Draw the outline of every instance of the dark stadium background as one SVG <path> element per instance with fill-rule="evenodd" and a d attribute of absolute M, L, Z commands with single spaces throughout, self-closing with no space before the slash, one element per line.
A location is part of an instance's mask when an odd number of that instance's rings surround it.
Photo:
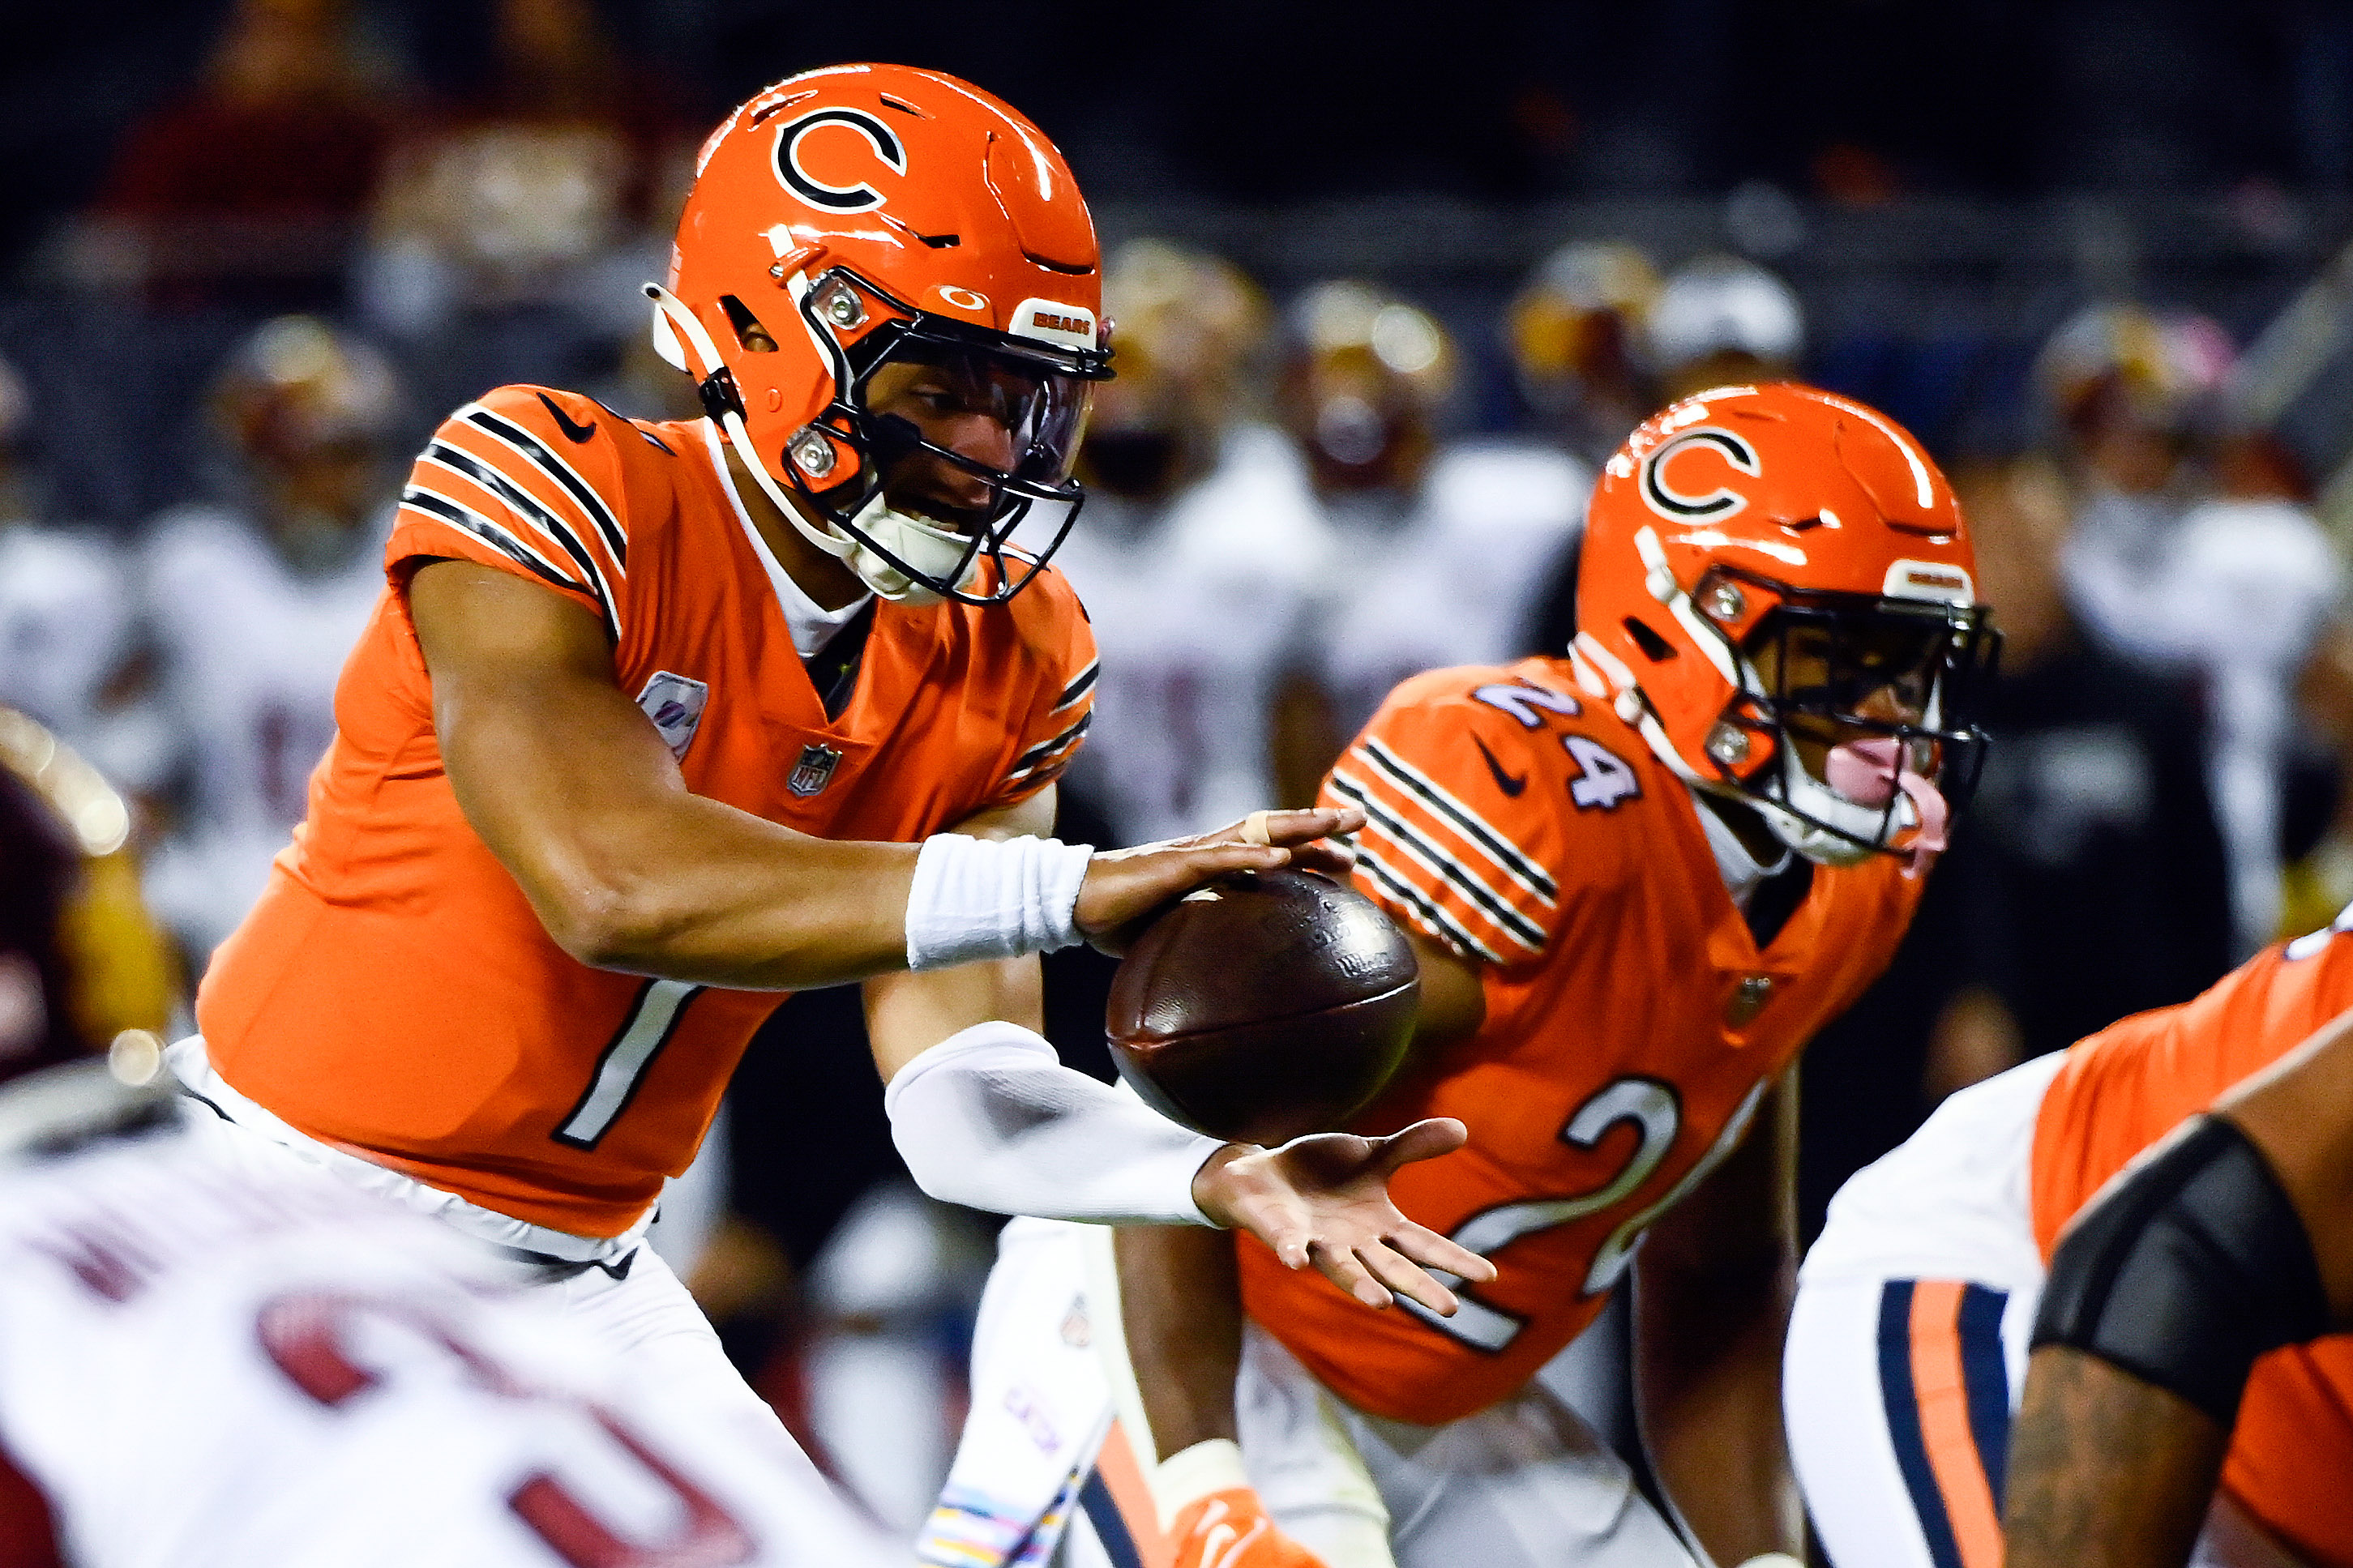
<path fill-rule="evenodd" d="M 772 5 L 745 0 L 599 0 L 609 37 L 687 116 L 707 120 L 767 79 L 812 64 L 873 56 L 965 74 L 1026 109 L 1067 149 L 1108 238 L 1150 230 L 1220 247 L 1280 292 L 1334 271 L 1379 277 L 1436 305 L 1491 360 L 1496 307 L 1545 249 L 1573 234 L 1625 234 L 1670 259 L 1710 248 L 1746 251 L 1788 276 L 1809 308 L 1811 374 L 1883 403 L 1940 445 L 2025 437 L 2019 383 L 2034 343 L 2088 294 L 2129 293 L 2206 310 L 2244 342 L 2336 247 L 2353 181 L 2353 10 L 2319 0 L 1665 0 L 1665 4 L 1260 5 Z M 40 328 L 26 321 L 76 291 L 59 232 L 99 186 L 125 128 L 192 81 L 227 5 L 11 5 L 0 85 L 0 351 Z M 473 0 L 356 6 L 372 54 L 418 95 L 459 100 L 482 84 L 490 8 Z M 123 476 L 142 455 L 111 453 L 82 511 L 146 510 L 160 498 Z M 100 383 L 133 332 L 121 321 L 71 341 Z M 1506 427 L 1516 413 L 1493 369 L 1462 416 L 1481 427 Z M 142 355 L 170 379 L 175 345 L 149 342 Z"/>
<path fill-rule="evenodd" d="M 1501 336 L 1504 307 L 1535 264 L 1567 238 L 1630 238 L 1667 268 L 1709 251 L 1748 256 L 1788 279 L 1807 312 L 1806 375 L 1894 413 L 1944 458 L 2020 452 L 2050 436 L 2029 386 L 2034 355 L 2060 321 L 2106 297 L 2204 311 L 2244 350 L 2327 270 L 2353 235 L 2353 6 L 2322 0 L 1664 0 L 1638 5 L 1454 2 L 892 4 L 875 0 L 597 0 L 598 20 L 648 99 L 686 122 L 707 122 L 765 82 L 814 64 L 881 58 L 953 71 L 1018 105 L 1065 149 L 1108 241 L 1149 234 L 1191 241 L 1238 261 L 1278 300 L 1334 275 L 1381 280 L 1433 310 L 1457 335 L 1469 372 L 1450 416 L 1458 432 L 1533 432 Z M 332 272 L 287 291 L 207 287 L 164 299 L 91 266 L 90 215 L 128 133 L 195 82 L 228 4 L 8 4 L 0 12 L 0 353 L 26 376 L 40 417 L 26 440 L 48 513 L 131 538 L 145 519 L 201 488 L 203 389 L 224 354 L 261 320 L 290 306 L 348 313 Z M 1969 911 L 1933 906 L 1886 984 L 1808 1058 L 1806 1207 L 1814 1217 L 1840 1178 L 1902 1138 L 1918 1120 L 1919 1033 L 1937 1000 L 1934 943 Z M 797 1001 L 798 1029 L 840 1042 L 820 1058 L 754 1054 L 742 1094 L 790 1113 L 819 1105 L 843 1152 L 736 1192 L 800 1265 L 890 1154 L 846 997 Z M 484 90 L 492 48 L 490 0 L 362 0 L 353 6 L 370 60 L 406 104 L 459 103 Z M 2353 451 L 2353 316 L 2342 310 L 2275 431 L 2316 486 Z M 1069 959 L 1056 1037 L 1076 1057 L 1090 1048 L 1086 958 Z M 599 366 L 523 357 L 497 379 L 589 378 Z M 466 388 L 413 409 L 421 433 Z"/>

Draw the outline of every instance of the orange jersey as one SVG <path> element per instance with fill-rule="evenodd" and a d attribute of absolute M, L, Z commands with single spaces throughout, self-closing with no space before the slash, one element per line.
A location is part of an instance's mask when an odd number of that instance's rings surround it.
<path fill-rule="evenodd" d="M 612 637 L 615 676 L 675 752 L 690 790 L 805 833 L 839 839 L 913 841 L 1039 788 L 1069 760 L 1088 724 L 1095 655 L 1083 614 L 1064 581 L 1050 572 L 1003 607 L 878 605 L 850 699 L 830 721 L 796 649 L 770 574 L 778 570 L 720 475 L 720 451 L 706 422 L 636 425 L 579 395 L 508 386 L 452 416 L 415 466 L 386 558 L 390 583 L 337 688 L 335 741 L 311 781 L 307 816 L 253 912 L 217 953 L 198 996 L 198 1020 L 216 1068 L 233 1087 L 305 1132 L 513 1217 L 587 1237 L 621 1234 L 693 1156 L 742 1050 L 779 996 L 596 970 L 561 951 L 459 808 L 436 742 L 430 685 L 402 587 L 412 570 L 437 558 L 466 559 L 524 576 L 597 614 Z"/>
<path fill-rule="evenodd" d="M 2209 1106 L 2230 1088 L 2284 1055 L 2353 1005 L 2353 938 L 2325 931 L 2261 953 L 2189 1003 L 2129 1017 L 2073 1047 L 2042 1102 L 2032 1147 L 2031 1199 L 2036 1240 L 2047 1263 L 2067 1222 L 2118 1171 L 2186 1117 Z M 2222 1484 L 2255 1519 L 2312 1563 L 2353 1568 L 2353 1512 L 2344 1502 L 2344 1472 L 2353 1462 L 2353 1336 L 2339 1335 L 2272 1352 L 2255 1363 L 2225 1464 Z"/>
<path fill-rule="evenodd" d="M 1647 1225 L 1694 1186 L 1735 1144 L 1766 1089 L 1822 1024 L 1852 1002 L 1890 959 L 1919 895 L 1893 858 L 1815 871 L 1808 897 L 1761 954 L 1725 886 L 1689 791 L 1606 706 L 1577 698 L 1565 661 L 1535 658 L 1509 667 L 1435 671 L 1399 686 L 1334 771 L 1323 799 L 1367 809 L 1355 881 L 1396 919 L 1482 964 L 1486 1014 L 1480 1031 L 1396 1085 L 1366 1115 L 1358 1131 L 1388 1132 L 1423 1116 L 1457 1116 L 1471 1131 L 1466 1150 L 1398 1171 L 1390 1187 L 1401 1210 L 1497 1262 L 1499 1279 L 1471 1290 L 1451 1321 L 1407 1310 L 1371 1315 L 1314 1274 L 1285 1271 L 1261 1246 L 1240 1247 L 1246 1309 L 1328 1386 L 1365 1412 L 1430 1425 L 1483 1409 L 1519 1386 L 1595 1318 Z"/>

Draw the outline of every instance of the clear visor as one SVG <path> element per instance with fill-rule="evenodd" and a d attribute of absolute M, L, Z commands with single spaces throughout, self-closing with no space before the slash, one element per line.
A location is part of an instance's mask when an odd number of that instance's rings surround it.
<path fill-rule="evenodd" d="M 1995 668 L 2000 641 L 1983 609 L 1862 595 L 1791 594 L 1767 615 L 1741 650 L 1762 679 L 1772 710 L 1795 738 L 1830 744 L 1878 735 L 1899 739 L 1915 771 L 1934 777 L 1957 807 L 1972 791 L 1987 740 L 1976 722 L 1985 685 Z"/>
<path fill-rule="evenodd" d="M 794 479 L 832 526 L 934 594 L 969 603 L 992 603 L 1019 592 L 1066 535 L 1082 499 L 1071 474 L 1091 401 L 1091 383 L 1109 375 L 1106 351 L 1058 348 L 913 311 L 848 272 L 836 271 L 804 297 L 803 315 L 834 348 L 837 395 L 820 420 L 824 439 L 850 447 L 861 459 L 849 474 L 825 483 L 829 459 Z M 878 496 L 890 511 L 967 542 L 954 569 L 924 568 L 855 520 Z M 1034 550 L 1016 549 L 1010 539 L 1026 520 L 1034 520 L 1028 538 L 1046 534 Z M 844 342 L 839 329 L 857 330 L 855 342 Z"/>
<path fill-rule="evenodd" d="M 910 337 L 902 340 L 857 379 L 855 404 L 871 420 L 892 416 L 914 426 L 927 443 L 945 447 L 969 462 L 1035 487 L 1058 488 L 1070 480 L 1092 395 L 1089 380 L 1008 355 Z"/>

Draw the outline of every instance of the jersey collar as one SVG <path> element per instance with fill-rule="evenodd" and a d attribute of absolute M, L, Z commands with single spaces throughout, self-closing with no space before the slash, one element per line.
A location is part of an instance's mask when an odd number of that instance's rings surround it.
<path fill-rule="evenodd" d="M 1785 847 L 1777 860 L 1768 866 L 1758 862 L 1715 810 L 1703 794 L 1693 790 L 1692 796 L 1695 811 L 1728 895 L 1736 907 L 1745 912 L 1757 888 L 1768 879 L 1789 868 L 1794 852 Z"/>
<path fill-rule="evenodd" d="M 700 421 L 708 458 L 744 533 L 768 577 L 777 604 L 786 621 L 796 650 L 804 660 L 817 656 L 864 607 L 874 595 L 865 593 L 839 608 L 828 610 L 818 606 L 780 564 L 753 520 L 730 474 L 715 426 L 708 419 Z"/>

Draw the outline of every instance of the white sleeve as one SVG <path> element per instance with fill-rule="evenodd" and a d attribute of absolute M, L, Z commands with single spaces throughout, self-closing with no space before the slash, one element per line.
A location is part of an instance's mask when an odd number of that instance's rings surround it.
<path fill-rule="evenodd" d="M 894 1142 L 921 1188 L 936 1198 L 993 1212 L 1108 1224 L 1209 1224 L 1191 1195 L 1193 1177 L 1222 1143 L 1162 1117 L 1134 1099 L 1061 1065 L 1050 1043 L 1033 1032 L 1010 1023 L 990 1022 L 971 1026 L 918 1056 L 893 1077 L 884 1093 Z"/>

